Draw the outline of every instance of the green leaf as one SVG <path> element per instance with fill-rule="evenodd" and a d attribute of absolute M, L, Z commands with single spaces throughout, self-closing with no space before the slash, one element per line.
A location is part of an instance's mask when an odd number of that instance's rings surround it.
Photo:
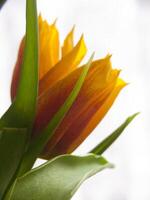
<path fill-rule="evenodd" d="M 26 129 L 11 129 L 6 128 L 1 131 L 0 144 L 0 198 L 1 200 L 3 196 L 12 179 L 15 174 L 23 154 L 26 141 Z"/>
<path fill-rule="evenodd" d="M 10 183 L 10 181 L 12 182 L 17 174 L 18 167 L 20 163 L 21 158 L 28 140 L 25 136 L 28 132 L 28 138 L 29 140 L 29 135 L 33 120 L 35 115 L 37 96 L 38 74 L 38 48 L 37 17 L 36 0 L 27 0 L 26 8 L 27 13 L 26 20 L 27 18 L 26 31 L 26 37 L 24 55 L 22 67 L 20 80 L 16 98 L 10 107 L 0 120 L 0 130 L 6 130 L 0 133 L 0 184 L 1 182 L 0 189 L 0 195 L 2 195 Z M 26 132 L 21 134 L 21 128 L 28 128 Z"/>
<path fill-rule="evenodd" d="M 37 17 L 36 0 L 27 0 L 26 7 L 27 7 L 26 12 L 27 10 L 26 21 L 26 32 L 25 47 L 24 52 L 23 63 L 21 69 L 21 74 L 18 89 L 16 98 L 8 110 L 2 117 L 0 121 L 0 128 L 7 127 L 21 128 L 24 127 L 30 127 L 33 121 L 35 114 L 37 98 L 38 82 L 38 38 Z"/>
<path fill-rule="evenodd" d="M 2 7 L 6 1 L 7 0 L 0 0 L 0 10 Z"/>
<path fill-rule="evenodd" d="M 83 69 L 83 70 L 77 82 L 72 91 L 68 97 L 65 102 L 59 110 L 54 116 L 44 131 L 42 131 L 40 135 L 30 144 L 29 149 L 26 154 L 22 164 L 22 168 L 20 170 L 20 174 L 22 174 L 26 172 L 31 169 L 36 159 L 42 151 L 45 146 L 50 138 L 52 137 L 56 129 L 59 125 L 70 108 L 78 95 L 83 84 L 89 69 L 91 65 L 94 54 L 93 54 L 89 60 L 89 61 Z"/>
<path fill-rule="evenodd" d="M 116 140 L 121 134 L 124 130 L 131 122 L 139 113 L 137 113 L 127 118 L 123 124 L 111 134 L 106 138 L 91 151 L 90 153 L 92 153 L 100 155 L 110 147 Z"/>
<path fill-rule="evenodd" d="M 92 154 L 84 157 L 75 156 L 71 155 L 66 155 L 60 156 L 33 170 L 29 172 L 23 176 L 17 179 L 16 184 L 15 184 L 11 193 L 12 196 L 8 199 L 13 200 L 20 200 L 20 196 L 22 200 L 30 200 L 28 199 L 37 200 L 70 200 L 71 198 L 83 182 L 88 178 L 94 175 L 98 172 L 106 168 L 112 167 L 112 165 L 106 161 L 103 157 Z"/>

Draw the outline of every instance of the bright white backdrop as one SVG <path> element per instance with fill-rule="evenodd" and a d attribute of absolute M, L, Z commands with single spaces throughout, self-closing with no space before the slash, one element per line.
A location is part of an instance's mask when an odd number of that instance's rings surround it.
<path fill-rule="evenodd" d="M 83 154 L 96 145 L 98 141 L 111 132 L 129 115 L 137 111 L 141 111 L 140 115 L 126 130 L 117 142 L 105 153 L 105 157 L 110 161 L 116 164 L 116 168 L 112 170 L 106 170 L 87 181 L 82 186 L 73 199 L 74 200 L 142 200 L 150 200 L 150 192 L 149 188 L 150 182 L 150 131 L 150 109 L 149 105 L 150 99 L 150 11 L 150 0 L 69 0 L 38 0 L 38 9 L 47 20 L 52 23 L 58 17 L 57 25 L 60 30 L 61 36 L 61 41 L 73 25 L 76 24 L 76 41 L 83 32 L 89 50 L 88 55 L 95 51 L 97 58 L 104 56 L 109 52 L 113 54 L 112 60 L 113 66 L 122 69 L 122 76 L 126 81 L 131 83 L 122 92 L 114 105 L 100 125 L 96 128 L 90 136 L 80 148 L 75 152 L 78 154 Z M 9 91 L 11 76 L 17 53 L 19 42 L 24 33 L 25 17 L 24 19 L 25 0 L 10 0 L 0 13 L 0 115 L 4 112 L 10 104 Z"/>

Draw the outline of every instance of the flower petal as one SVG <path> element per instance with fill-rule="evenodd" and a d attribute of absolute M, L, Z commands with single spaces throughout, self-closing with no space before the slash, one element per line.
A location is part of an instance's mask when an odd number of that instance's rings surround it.
<path fill-rule="evenodd" d="M 56 145 L 51 153 L 51 156 L 53 156 L 61 154 L 70 153 L 74 151 L 86 138 L 93 130 L 103 118 L 110 108 L 120 91 L 126 84 L 125 82 L 120 79 L 118 79 L 115 87 L 108 97 L 105 100 L 105 101 L 92 105 L 92 107 L 95 107 L 95 111 L 93 112 L 92 113 L 92 109 L 89 108 L 88 112 L 85 113 L 87 114 L 82 113 L 82 115 L 75 124 L 75 121 L 65 133 L 63 137 L 61 139 Z M 47 154 L 45 157 L 46 158 L 50 157 L 48 155 L 48 151 Z"/>
<path fill-rule="evenodd" d="M 79 138 L 81 139 L 83 130 L 87 127 L 90 120 L 97 111 L 97 109 L 101 108 L 104 103 L 107 99 L 109 95 L 110 95 L 116 84 L 117 78 L 119 74 L 119 70 L 112 70 L 110 60 L 110 56 L 105 57 L 107 58 L 93 62 L 84 84 L 81 90 L 77 99 L 68 113 L 65 117 L 62 123 L 56 131 L 53 138 L 49 142 L 44 152 L 44 157 L 47 158 L 51 155 L 52 148 L 54 148 L 52 152 L 56 154 L 55 150 L 59 146 L 61 149 L 61 145 L 56 146 L 63 141 L 66 143 L 63 147 L 64 153 L 68 147 L 68 142 L 70 145 Z M 37 115 L 34 128 L 34 136 L 48 123 L 55 113 L 63 103 L 69 94 L 73 87 L 81 72 L 82 67 L 73 72 L 68 76 L 64 79 L 58 82 L 55 86 L 51 88 L 45 93 L 40 97 L 39 102 Z M 72 129 L 72 131 L 76 130 L 76 134 L 69 134 Z M 86 132 L 86 138 L 89 133 L 91 132 Z M 69 139 L 71 136 L 72 135 L 72 139 Z M 59 154 L 59 148 L 58 151 Z"/>
<path fill-rule="evenodd" d="M 76 69 L 79 64 L 85 55 L 86 53 L 86 48 L 83 35 L 77 44 L 72 50 L 70 53 L 69 53 L 59 62 L 51 69 L 50 69 L 44 77 L 40 80 L 39 89 L 39 94 L 44 93 L 47 88 L 52 87 L 57 82 L 62 79 L 71 72 L 75 69 Z"/>
<path fill-rule="evenodd" d="M 62 49 L 62 57 L 66 56 L 73 48 L 74 47 L 74 43 L 73 39 L 74 35 L 74 31 L 75 27 L 73 27 L 71 31 L 69 33 L 64 41 L 64 43 Z"/>
<path fill-rule="evenodd" d="M 40 14 L 39 19 L 39 30 L 40 48 L 40 60 L 39 58 L 40 64 L 40 80 L 59 60 L 59 34 L 54 22 L 52 25 L 50 25 L 46 22 L 48 21 L 44 21 Z"/>
<path fill-rule="evenodd" d="M 69 75 L 60 81 L 52 87 L 50 87 L 44 94 L 39 97 L 38 104 L 38 108 L 37 115 L 35 123 L 35 132 L 36 132 L 46 126 L 46 125 L 56 112 L 63 103 L 72 90 L 75 84 L 79 77 L 82 70 L 82 66 L 74 71 Z M 82 91 L 84 86 L 84 89 L 85 93 L 92 95 L 92 91 L 97 89 L 95 88 L 103 88 L 102 77 L 106 77 L 107 71 L 104 75 L 103 69 L 106 69 L 109 62 L 109 58 L 107 56 L 107 58 L 97 61 L 93 62 L 88 74 L 86 78 L 86 84 L 84 82 L 82 89 Z M 97 81 L 93 81 L 94 77 L 96 73 L 98 73 L 98 77 L 96 75 Z M 86 86 L 90 89 L 87 90 Z M 87 99 L 88 98 L 84 99 L 87 100 Z"/>

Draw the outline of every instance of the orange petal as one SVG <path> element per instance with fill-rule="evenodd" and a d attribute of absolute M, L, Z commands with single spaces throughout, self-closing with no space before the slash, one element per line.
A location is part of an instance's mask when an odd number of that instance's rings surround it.
<path fill-rule="evenodd" d="M 111 106 L 112 102 L 104 111 L 106 112 L 103 112 L 103 107 L 106 103 L 114 87 L 115 82 L 114 84 L 110 84 L 107 88 L 102 91 L 97 91 L 90 97 L 92 98 L 85 101 L 81 101 L 84 99 L 79 96 L 74 104 L 68 113 L 59 127 L 56 131 L 54 136 L 50 141 L 45 149 L 44 154 L 45 159 L 50 157 L 50 156 L 62 154 L 66 153 L 70 153 L 80 145 L 92 131 L 96 126 L 102 119 Z M 95 116 L 97 116 L 97 122 L 95 117 Z M 113 100 L 114 101 L 116 97 L 116 95 Z M 99 110 L 99 115 L 97 114 L 98 112 Z M 54 147 L 53 149 L 51 148 Z"/>
<path fill-rule="evenodd" d="M 39 17 L 39 31 L 40 49 L 40 60 L 39 58 L 40 64 L 40 73 L 39 71 L 40 80 L 59 60 L 59 34 L 54 22 L 52 25 L 49 25 L 46 20 L 45 22 L 40 15 Z"/>
<path fill-rule="evenodd" d="M 110 108 L 120 91 L 126 84 L 118 79 L 116 85 L 110 94 L 102 101 L 96 100 L 94 103 L 94 100 L 92 105 L 83 112 L 81 113 L 83 114 L 78 117 L 78 119 L 73 119 L 72 123 L 63 136 L 56 145 L 51 151 L 47 148 L 49 147 L 49 143 L 47 146 L 43 155 L 44 156 L 42 157 L 47 159 L 54 156 L 62 154 L 69 153 L 73 152 L 87 137 L 93 130 L 103 118 Z M 62 125 L 59 129 L 59 133 L 63 130 L 64 126 Z"/>
<path fill-rule="evenodd" d="M 73 39 L 74 33 L 74 28 L 75 28 L 74 26 L 67 36 L 64 41 L 64 43 L 62 49 L 62 57 L 64 57 L 66 55 L 73 49 L 74 45 Z"/>
<path fill-rule="evenodd" d="M 63 105 L 64 102 L 69 95 L 73 88 L 80 75 L 81 71 L 81 69 L 79 68 L 73 72 L 68 76 L 62 80 L 56 83 L 53 87 L 49 88 L 46 92 L 41 95 L 38 100 L 38 105 L 36 118 L 34 126 L 34 129 L 33 136 L 37 134 L 38 134 L 38 132 L 44 128 L 52 118 L 56 112 L 57 112 L 61 105 Z"/>
<path fill-rule="evenodd" d="M 63 149 L 64 153 L 69 144 L 70 145 L 80 137 L 82 137 L 83 126 L 87 126 L 88 122 L 95 113 L 98 108 L 102 106 L 112 91 L 115 85 L 119 72 L 118 70 L 111 70 L 110 59 L 108 56 L 107 58 L 97 61 L 93 62 L 92 66 L 77 99 L 68 113 L 65 117 L 62 123 L 56 131 L 53 138 L 49 142 L 43 154 L 44 158 L 48 158 L 52 153 L 57 154 L 56 151 L 60 152 L 57 146 L 59 146 L 62 151 L 60 143 L 64 141 L 63 145 Z M 38 131 L 47 125 L 47 124 L 66 99 L 73 87 L 81 72 L 81 67 L 72 73 L 67 77 L 61 81 L 57 83 L 57 85 L 51 88 L 46 93 L 42 95 L 39 101 L 38 111 L 35 124 L 34 133 L 35 135 L 38 134 Z M 74 134 L 69 135 L 71 129 L 77 130 L 76 135 Z M 91 132 L 88 132 L 86 137 Z M 53 146 L 55 148 L 52 150 Z"/>
<path fill-rule="evenodd" d="M 93 112 L 89 114 L 89 118 L 88 116 L 87 118 L 88 114 L 87 112 L 85 115 L 80 116 L 79 120 L 80 121 L 76 123 L 74 122 L 67 131 L 64 136 L 64 138 L 63 136 L 58 144 L 57 142 L 57 144 L 53 150 L 52 154 L 57 155 L 66 153 L 70 153 L 74 151 L 85 139 L 93 130 L 103 118 L 105 115 L 109 110 L 120 91 L 126 84 L 125 82 L 119 79 L 118 79 L 115 87 L 108 97 L 104 101 L 97 104 L 94 104 L 93 107 L 96 106 L 95 111 L 95 113 Z"/>
<path fill-rule="evenodd" d="M 36 132 L 41 129 L 47 125 L 49 121 L 64 102 L 70 93 L 79 77 L 82 70 L 82 67 L 80 67 L 72 72 L 72 73 L 60 81 L 52 87 L 48 88 L 48 90 L 39 97 L 38 102 L 38 108 L 37 115 L 35 123 L 35 132 Z M 104 73 L 102 69 L 107 68 L 108 64 L 110 67 L 110 62 L 108 57 L 104 59 L 103 59 L 93 62 L 88 74 L 86 78 L 86 85 L 84 82 L 82 89 L 87 95 L 85 96 L 92 95 L 92 92 L 99 88 L 103 89 L 104 88 L 102 80 L 102 76 L 106 77 L 107 73 L 106 72 Z M 86 97 L 85 101 L 88 98 Z M 97 76 L 94 74 L 98 74 Z M 95 79 L 96 81 L 93 80 Z"/>
<path fill-rule="evenodd" d="M 77 44 L 72 50 L 69 54 L 68 54 L 59 62 L 51 69 L 49 71 L 40 81 L 39 88 L 39 94 L 44 93 L 47 88 L 52 87 L 57 82 L 62 79 L 71 72 L 75 69 L 76 69 L 79 64 L 85 55 L 86 53 L 86 48 L 84 40 L 83 37 L 83 35 Z"/>

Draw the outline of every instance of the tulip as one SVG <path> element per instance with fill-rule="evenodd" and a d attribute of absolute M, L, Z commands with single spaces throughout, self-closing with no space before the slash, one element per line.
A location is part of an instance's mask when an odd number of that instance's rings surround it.
<path fill-rule="evenodd" d="M 111 68 L 111 56 L 107 55 L 105 58 L 93 61 L 90 69 L 78 96 L 70 109 L 46 146 L 41 155 L 42 158 L 47 159 L 54 156 L 62 154 L 71 153 L 81 144 L 94 129 L 104 117 L 112 105 L 120 91 L 126 84 L 120 77 L 119 79 L 120 70 Z M 63 104 L 75 85 L 85 65 L 79 66 L 87 51 L 83 36 L 82 35 L 79 41 L 75 46 L 73 41 L 74 31 L 74 27 L 66 37 L 62 48 L 61 49 L 61 57 L 60 59 L 59 38 L 59 33 L 56 27 L 56 22 L 50 25 L 39 16 L 39 36 L 40 44 L 39 67 L 39 90 L 37 111 L 32 134 L 32 140 L 46 127 L 55 114 Z M 12 100 L 15 98 L 19 81 L 20 69 L 21 71 L 22 56 L 24 48 L 24 38 L 20 45 L 17 61 L 14 70 L 11 87 L 11 94 Z"/>

